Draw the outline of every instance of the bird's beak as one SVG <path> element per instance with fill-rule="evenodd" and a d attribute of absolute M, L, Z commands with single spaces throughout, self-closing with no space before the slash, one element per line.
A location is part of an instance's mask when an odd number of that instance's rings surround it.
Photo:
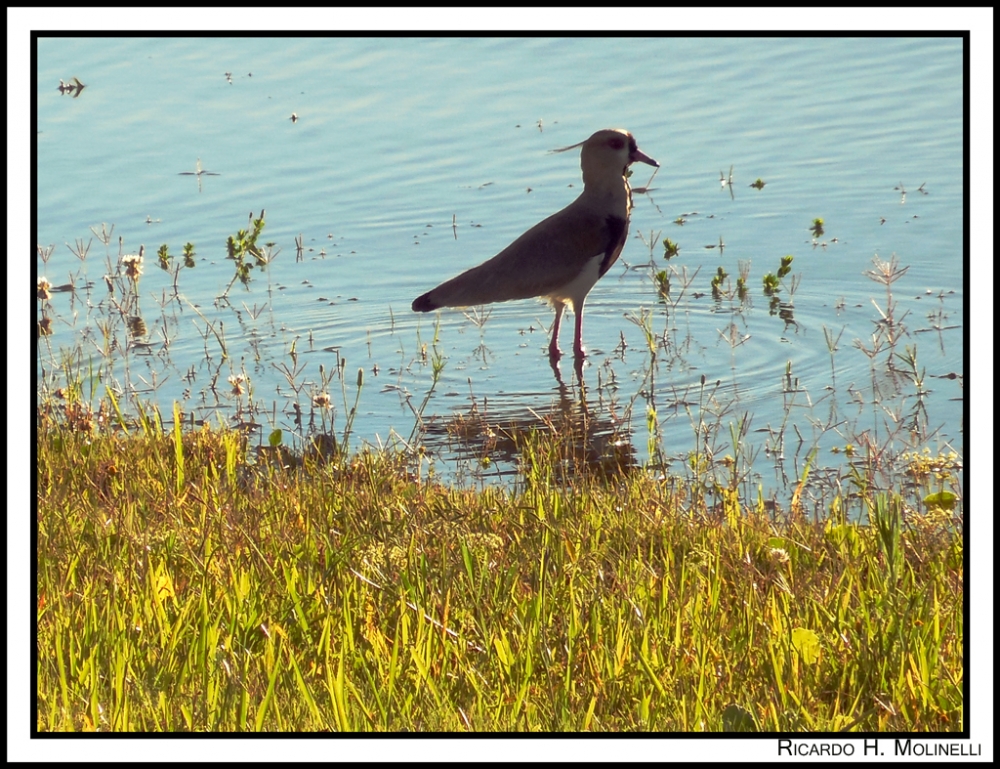
<path fill-rule="evenodd" d="M 637 148 L 630 154 L 629 159 L 630 164 L 636 162 L 642 162 L 658 168 L 660 164 Z"/>

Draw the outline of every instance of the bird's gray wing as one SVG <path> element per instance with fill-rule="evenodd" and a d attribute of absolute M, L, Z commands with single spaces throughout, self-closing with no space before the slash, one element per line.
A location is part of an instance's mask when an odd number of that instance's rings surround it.
<path fill-rule="evenodd" d="M 548 295 L 562 288 L 576 278 L 587 263 L 595 257 L 602 256 L 600 275 L 604 274 L 618 256 L 623 246 L 627 228 L 627 221 L 615 215 L 602 215 L 578 206 L 571 205 L 531 228 L 493 258 L 447 281 L 416 300 L 412 308 L 417 311 L 427 311 L 448 306 L 468 306 Z"/>

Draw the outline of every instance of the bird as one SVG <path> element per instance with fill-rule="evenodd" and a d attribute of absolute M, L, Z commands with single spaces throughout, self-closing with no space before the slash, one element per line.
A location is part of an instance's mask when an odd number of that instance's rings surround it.
<path fill-rule="evenodd" d="M 605 275 L 618 258 L 626 242 L 631 206 L 631 191 L 626 176 L 627 168 L 636 161 L 659 168 L 658 162 L 640 150 L 633 135 L 625 129 L 601 129 L 582 142 L 553 151 L 563 152 L 580 147 L 584 190 L 571 204 L 529 229 L 494 257 L 446 281 L 413 301 L 413 312 L 428 312 L 445 307 L 463 307 L 536 297 L 547 298 L 555 310 L 549 353 L 550 361 L 555 362 L 562 356 L 558 343 L 561 319 L 567 304 L 575 315 L 574 356 L 579 361 L 587 355 L 582 340 L 583 307 L 587 295 L 599 279 Z"/>

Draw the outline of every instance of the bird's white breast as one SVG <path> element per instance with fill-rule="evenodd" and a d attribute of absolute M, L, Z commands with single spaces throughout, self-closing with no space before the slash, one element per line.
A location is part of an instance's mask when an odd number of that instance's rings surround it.
<path fill-rule="evenodd" d="M 605 254 L 601 252 L 589 259 L 584 265 L 582 270 L 568 283 L 547 295 L 550 300 L 569 303 L 574 313 L 578 313 L 582 307 L 584 299 L 600 277 L 600 267 Z"/>

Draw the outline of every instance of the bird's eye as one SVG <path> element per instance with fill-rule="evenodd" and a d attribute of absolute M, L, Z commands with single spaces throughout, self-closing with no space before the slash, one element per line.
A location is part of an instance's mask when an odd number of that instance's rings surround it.
<path fill-rule="evenodd" d="M 621 138 L 615 137 L 610 139 L 608 143 L 611 148 L 615 150 L 621 150 L 624 146 L 624 140 Z"/>

